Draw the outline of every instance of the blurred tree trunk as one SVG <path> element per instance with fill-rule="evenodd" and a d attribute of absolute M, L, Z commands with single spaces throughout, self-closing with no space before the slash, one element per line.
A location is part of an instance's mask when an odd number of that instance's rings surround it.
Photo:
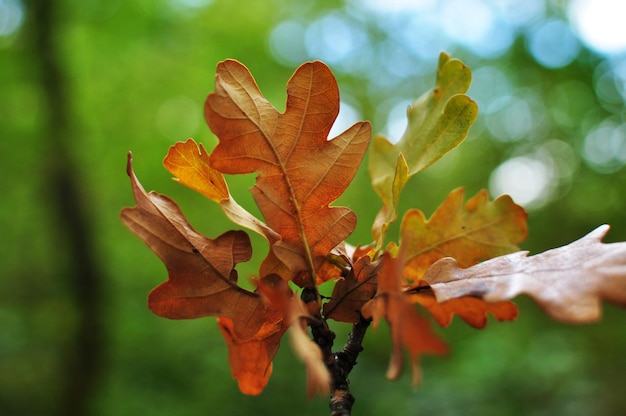
<path fill-rule="evenodd" d="M 97 259 L 90 217 L 89 201 L 85 199 L 73 150 L 80 142 L 72 133 L 68 88 L 58 36 L 63 30 L 59 14 L 62 4 L 57 0 L 31 0 L 26 4 L 30 13 L 33 38 L 33 61 L 38 68 L 40 86 L 45 118 L 42 130 L 43 142 L 42 150 L 46 152 L 48 164 L 45 168 L 51 220 L 56 224 L 56 232 L 62 247 L 52 248 L 64 252 L 58 263 L 50 266 L 58 268 L 58 275 L 66 280 L 58 283 L 67 287 L 76 312 L 76 324 L 65 349 L 61 367 L 64 377 L 56 413 L 60 415 L 88 415 L 90 403 L 102 365 L 102 349 L 103 331 L 101 312 L 101 302 L 103 277 Z"/>

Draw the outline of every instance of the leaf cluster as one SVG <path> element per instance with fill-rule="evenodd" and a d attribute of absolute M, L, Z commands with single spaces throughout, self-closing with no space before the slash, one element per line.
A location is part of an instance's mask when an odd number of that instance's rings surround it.
<path fill-rule="evenodd" d="M 626 306 L 626 243 L 601 244 L 607 225 L 567 247 L 529 257 L 516 246 L 527 236 L 526 212 L 506 195 L 492 201 L 484 190 L 466 200 L 463 188 L 453 190 L 429 219 L 417 208 L 402 213 L 399 242 L 388 241 L 387 230 L 399 218 L 398 203 L 409 178 L 427 168 L 463 141 L 479 110 L 467 95 L 472 73 L 460 60 L 441 54 L 435 85 L 407 109 L 408 126 L 403 136 L 395 144 L 379 134 L 371 141 L 370 123 L 358 122 L 335 138 L 327 137 L 339 111 L 339 90 L 331 70 L 320 61 L 301 64 L 287 84 L 287 108 L 281 113 L 265 99 L 247 68 L 234 59 L 218 63 L 214 92 L 208 96 L 203 114 L 220 143 L 209 153 L 192 139 L 172 145 L 163 163 L 178 181 L 220 205 L 226 217 L 240 228 L 260 234 L 270 247 L 254 278 L 254 292 L 240 286 L 236 265 L 251 259 L 252 247 L 246 231 L 233 230 L 211 239 L 195 231 L 172 198 L 144 190 L 133 171 L 130 153 L 127 162 L 136 206 L 122 210 L 121 221 L 156 253 L 167 267 L 169 279 L 150 292 L 148 303 L 154 314 L 175 320 L 215 316 L 228 346 L 230 368 L 244 394 L 259 394 L 270 379 L 273 359 L 284 334 L 288 332 L 294 349 L 306 365 L 309 393 L 331 393 L 331 406 L 341 415 L 353 405 L 347 381 L 370 321 L 375 329 L 383 319 L 390 325 L 393 348 L 387 378 L 394 379 L 403 371 L 403 349 L 409 352 L 414 383 L 420 381 L 419 355 L 447 353 L 447 346 L 432 329 L 430 315 L 440 326 L 447 326 L 455 314 L 473 327 L 484 328 L 489 312 L 499 320 L 514 320 L 519 312 L 510 300 L 519 294 L 530 294 L 557 320 L 585 323 L 599 318 L 602 299 Z M 346 241 L 356 226 L 356 214 L 348 208 L 332 205 L 351 182 L 368 149 L 371 181 L 383 204 L 372 226 L 372 244 L 352 248 Z M 250 190 L 263 218 L 257 218 L 234 200 L 223 175 L 256 173 L 256 182 Z M 334 337 L 327 320 L 353 324 L 353 331 L 341 351 L 333 351 Z M 320 296 L 319 284 L 336 281 L 330 297 Z"/>

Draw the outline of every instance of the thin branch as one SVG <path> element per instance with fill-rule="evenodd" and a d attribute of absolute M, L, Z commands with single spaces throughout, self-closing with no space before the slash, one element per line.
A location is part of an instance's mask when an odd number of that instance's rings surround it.
<path fill-rule="evenodd" d="M 314 318 L 309 324 L 314 342 L 319 346 L 322 352 L 324 362 L 329 369 L 334 361 L 332 350 L 335 337 L 335 333 L 330 329 L 326 320 L 322 318 L 319 306 L 320 305 L 319 301 L 320 297 L 317 288 L 304 288 L 301 294 L 301 299 L 307 306 L 311 312 L 314 312 Z M 313 309 L 308 306 L 314 303 L 315 307 Z"/>
<path fill-rule="evenodd" d="M 330 404 L 331 412 L 331 416 L 349 416 L 355 400 L 350 391 L 349 384 L 349 375 L 353 368 L 356 364 L 359 353 L 363 351 L 362 342 L 371 321 L 360 316 L 360 320 L 354 324 L 344 348 L 340 351 L 334 354 L 334 364 L 330 368 L 332 380 Z"/>
<path fill-rule="evenodd" d="M 331 376 L 331 389 L 330 402 L 331 416 L 350 416 L 352 407 L 355 400 L 349 389 L 349 375 L 356 364 L 358 355 L 363 350 L 362 342 L 372 319 L 367 319 L 359 314 L 359 321 L 354 323 L 345 345 L 339 352 L 333 353 L 332 349 L 335 338 L 335 334 L 329 327 L 326 319 L 321 316 L 320 302 L 320 296 L 316 287 L 303 289 L 300 297 L 314 317 L 309 322 L 313 341 L 320 347 L 324 362 Z"/>

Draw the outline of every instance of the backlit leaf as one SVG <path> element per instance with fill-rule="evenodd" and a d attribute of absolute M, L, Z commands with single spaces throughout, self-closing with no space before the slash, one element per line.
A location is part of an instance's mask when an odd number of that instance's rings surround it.
<path fill-rule="evenodd" d="M 271 245 L 281 237 L 266 225 L 238 204 L 230 194 L 222 173 L 210 166 L 210 159 L 202 144 L 198 145 L 193 139 L 189 139 L 185 142 L 179 142 L 171 146 L 164 160 L 164 165 L 170 173 L 174 175 L 176 180 L 219 204 L 226 215 L 232 222 L 256 232 L 266 238 Z"/>
<path fill-rule="evenodd" d="M 218 325 L 227 343 L 229 351 L 229 364 L 233 377 L 237 379 L 240 390 L 243 394 L 256 395 L 261 393 L 268 381 L 272 371 L 272 361 L 279 348 L 280 341 L 287 327 L 282 317 L 274 312 L 274 319 L 268 319 L 253 337 L 245 339 L 238 337 L 234 331 L 232 319 L 222 317 L 218 318 Z"/>
<path fill-rule="evenodd" d="M 409 178 L 432 164 L 461 143 L 465 138 L 478 113 L 477 104 L 464 94 L 469 88 L 471 80 L 471 70 L 458 59 L 451 59 L 449 55 L 442 53 L 439 60 L 435 87 L 418 98 L 407 110 L 408 125 L 406 130 L 398 142 L 393 144 L 380 134 L 374 137 L 369 159 L 369 170 L 373 186 L 383 202 L 383 206 L 374 224 L 373 235 L 381 244 L 388 224 L 396 219 L 399 196 Z"/>
<path fill-rule="evenodd" d="M 324 263 L 326 255 L 352 232 L 356 223 L 356 215 L 347 208 L 328 206 L 343 192 L 354 176 L 369 143 L 371 126 L 366 122 L 357 123 L 334 139 L 328 141 L 328 135 L 339 111 L 339 93 L 335 79 L 327 66 L 320 62 L 305 63 L 297 69 L 287 85 L 287 101 L 285 113 L 279 113 L 262 95 L 249 71 L 237 61 L 227 60 L 218 65 L 214 92 L 206 99 L 205 116 L 210 127 L 220 140 L 211 155 L 211 165 L 223 173 L 233 174 L 258 173 L 257 180 L 251 191 L 268 226 L 282 237 L 272 246 L 273 253 L 290 269 L 290 275 L 282 277 L 296 280 L 301 286 L 313 286 L 318 268 Z M 261 268 L 261 275 L 267 274 L 267 264 Z"/>
<path fill-rule="evenodd" d="M 481 191 L 464 204 L 464 189 L 458 188 L 450 193 L 446 199 L 427 221 L 420 210 L 411 210 L 406 213 L 401 224 L 399 254 L 405 263 L 403 272 L 406 279 L 417 282 L 432 263 L 444 257 L 454 257 L 461 267 L 468 267 L 480 261 L 520 250 L 516 244 L 524 240 L 527 234 L 526 219 L 527 215 L 523 208 L 517 205 L 507 195 L 490 202 L 486 191 Z"/>

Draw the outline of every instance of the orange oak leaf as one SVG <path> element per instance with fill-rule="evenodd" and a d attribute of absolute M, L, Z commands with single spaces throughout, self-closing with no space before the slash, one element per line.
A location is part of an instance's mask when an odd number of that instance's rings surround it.
<path fill-rule="evenodd" d="M 449 326 L 455 313 L 469 325 L 475 328 L 481 329 L 485 327 L 487 323 L 487 313 L 491 313 L 498 321 L 510 321 L 516 319 L 519 312 L 517 308 L 513 303 L 506 301 L 490 303 L 474 297 L 468 296 L 452 299 L 439 303 L 431 290 L 423 292 L 407 294 L 411 303 L 418 303 L 425 307 L 439 324 L 444 327 Z"/>
<path fill-rule="evenodd" d="M 223 200 L 230 199 L 229 191 L 223 175 L 218 171 L 211 167 L 208 155 L 202 144 L 198 145 L 191 137 L 186 142 L 179 142 L 171 146 L 163 162 L 167 170 L 174 175 L 176 180 L 214 201 L 219 203 Z"/>
<path fill-rule="evenodd" d="M 356 215 L 347 208 L 329 206 L 345 189 L 354 176 L 368 146 L 370 137 L 370 123 L 359 122 L 332 140 L 328 140 L 328 135 L 339 111 L 339 94 L 336 81 L 329 68 L 321 62 L 309 62 L 300 66 L 287 84 L 287 100 L 285 113 L 279 113 L 263 96 L 248 69 L 237 61 L 227 60 L 218 64 L 215 82 L 215 92 L 209 95 L 205 104 L 205 117 L 212 131 L 218 136 L 219 143 L 210 156 L 211 165 L 223 173 L 232 174 L 258 173 L 256 183 L 251 192 L 268 226 L 282 237 L 272 247 L 272 251 L 291 271 L 282 278 L 293 279 L 301 286 L 314 286 L 317 269 L 324 263 L 326 255 L 352 232 L 356 223 Z M 262 277 L 275 267 L 264 262 L 261 268 Z"/>
<path fill-rule="evenodd" d="M 176 180 L 219 204 L 229 219 L 235 223 L 256 232 L 266 238 L 271 245 L 280 239 L 279 235 L 237 203 L 230 194 L 222 173 L 210 166 L 210 158 L 202 144 L 198 144 L 191 138 L 184 142 L 179 142 L 171 146 L 163 163 L 167 170 L 174 175 Z"/>
<path fill-rule="evenodd" d="M 405 261 L 403 269 L 404 277 L 408 280 L 407 293 L 423 285 L 422 276 L 431 264 L 444 257 L 454 257 L 458 263 L 464 267 L 468 267 L 480 261 L 519 250 L 515 244 L 523 240 L 527 233 L 526 219 L 527 215 L 523 208 L 515 204 L 507 195 L 490 202 L 486 191 L 481 191 L 463 205 L 464 192 L 461 187 L 450 193 L 446 199 L 427 221 L 420 210 L 412 210 L 406 213 L 401 224 L 401 238 L 398 257 Z M 516 306 L 509 302 L 488 303 L 480 299 L 464 297 L 439 304 L 431 292 L 410 293 L 410 301 L 422 304 L 442 326 L 447 326 L 451 321 L 453 315 L 457 314 L 470 325 L 477 328 L 483 328 L 487 321 L 487 313 L 491 312 L 498 320 L 514 320 L 518 314 Z"/>
<path fill-rule="evenodd" d="M 258 282 L 259 291 L 270 306 L 282 315 L 282 321 L 289 329 L 290 340 L 295 354 L 304 362 L 307 373 L 307 393 L 310 398 L 318 392 L 322 394 L 328 394 L 330 387 L 330 375 L 324 363 L 321 349 L 309 336 L 307 330 L 308 320 L 313 319 L 303 301 L 292 293 L 286 281 L 275 279 L 271 275 Z"/>
<path fill-rule="evenodd" d="M 362 309 L 363 316 L 372 319 L 375 329 L 382 318 L 386 319 L 390 327 L 393 347 L 391 359 L 386 378 L 395 379 L 401 374 L 403 363 L 402 347 L 407 349 L 411 358 L 413 383 L 417 384 L 420 379 L 419 358 L 422 353 L 443 354 L 447 352 L 447 347 L 443 341 L 433 333 L 428 320 L 419 314 L 410 303 L 408 298 L 402 290 L 400 285 L 401 277 L 401 262 L 386 252 L 382 254 L 381 268 L 378 274 L 378 290 L 375 297 L 364 305 Z"/>
<path fill-rule="evenodd" d="M 324 317 L 343 322 L 354 323 L 359 321 L 361 308 L 373 297 L 377 290 L 376 272 L 379 263 L 372 263 L 367 255 L 358 258 L 345 278 L 339 279 L 333 290 L 330 301 L 323 306 Z"/>
<path fill-rule="evenodd" d="M 508 195 L 502 196 L 491 202 L 486 191 L 482 190 L 463 205 L 464 191 L 461 187 L 450 193 L 446 199 L 427 221 L 420 210 L 411 210 L 406 213 L 401 224 L 399 252 L 399 257 L 405 260 L 403 272 L 405 277 L 411 281 L 417 282 L 432 263 L 444 257 L 454 257 L 462 267 L 468 267 L 480 261 L 520 250 L 516 244 L 524 240 L 527 234 L 526 213 L 523 208 L 515 204 Z"/>
<path fill-rule="evenodd" d="M 281 338 L 288 327 L 281 315 L 272 311 L 256 334 L 252 338 L 242 339 L 236 335 L 231 318 L 218 317 L 218 323 L 220 330 L 226 341 L 229 351 L 229 363 L 233 377 L 237 379 L 240 391 L 245 394 L 254 395 L 261 393 L 268 381 L 272 371 L 272 361 L 278 350 Z"/>
<path fill-rule="evenodd" d="M 149 308 L 157 315 L 172 319 L 190 319 L 207 316 L 223 316 L 233 320 L 233 331 L 239 338 L 246 339 L 254 336 L 265 322 L 264 306 L 259 296 L 237 285 L 238 276 L 234 266 L 238 263 L 249 260 L 251 253 L 251 246 L 248 236 L 242 231 L 229 231 L 214 239 L 210 239 L 200 234 L 192 228 L 175 202 L 163 195 L 153 192 L 147 193 L 139 182 L 132 169 L 132 158 L 129 153 L 127 171 L 130 176 L 136 207 L 122 209 L 121 219 L 128 228 L 142 239 L 162 260 L 168 271 L 169 279 L 151 291 L 148 301 Z"/>
<path fill-rule="evenodd" d="M 433 264 L 423 277 L 432 288 L 439 302 L 468 295 L 481 298 L 489 302 L 505 301 L 521 294 L 528 294 L 553 318 L 561 321 L 575 323 L 593 322 L 601 318 L 601 301 L 605 300 L 626 308 L 626 242 L 605 244 L 600 242 L 609 230 L 609 225 L 603 225 L 576 241 L 565 246 L 528 257 L 526 252 L 518 252 L 495 258 L 465 269 L 459 268 L 457 262 L 451 258 L 444 258 Z"/>

